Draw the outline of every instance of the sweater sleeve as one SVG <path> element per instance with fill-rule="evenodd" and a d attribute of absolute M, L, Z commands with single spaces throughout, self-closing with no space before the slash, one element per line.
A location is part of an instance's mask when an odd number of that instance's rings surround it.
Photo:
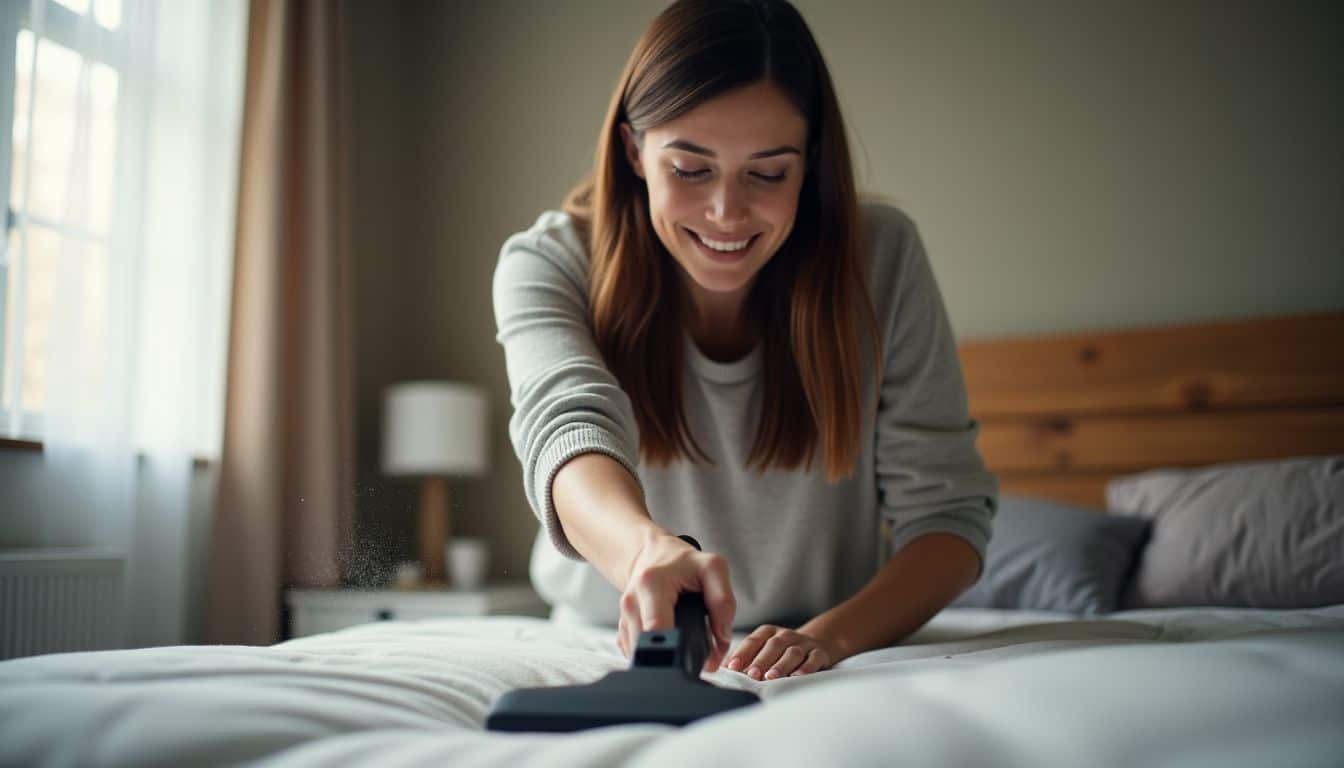
<path fill-rule="evenodd" d="M 499 344 L 503 345 L 513 411 L 509 424 L 510 438 L 522 467 L 524 491 L 529 503 L 557 550 L 571 560 L 584 560 L 569 541 L 558 518 L 550 492 L 554 476 L 568 460 L 589 451 L 603 453 L 622 463 L 638 483 L 638 428 L 629 399 L 603 361 L 587 319 L 587 257 L 572 229 L 559 214 L 547 214 L 532 228 L 509 238 L 503 245 L 493 278 L 493 300 Z"/>
<path fill-rule="evenodd" d="M 894 259 L 892 308 L 887 317 L 885 357 L 876 428 L 875 466 L 882 517 L 890 523 L 890 551 L 894 553 L 917 537 L 934 532 L 952 533 L 965 539 L 980 556 L 981 572 L 997 505 L 998 481 L 985 467 L 975 445 L 980 426 L 970 418 L 963 376 L 951 327 L 935 278 L 914 224 L 902 214 L 888 209 L 899 218 L 899 226 L 885 226 L 879 238 L 882 259 Z"/>

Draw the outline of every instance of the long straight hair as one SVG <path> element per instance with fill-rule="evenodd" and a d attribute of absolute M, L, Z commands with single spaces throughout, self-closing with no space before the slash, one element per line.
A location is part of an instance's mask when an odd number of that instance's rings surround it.
<path fill-rule="evenodd" d="M 857 202 L 844 126 L 828 70 L 811 33 L 797 11 L 785 0 L 678 0 L 657 17 L 633 49 L 604 118 L 592 173 L 569 193 L 564 205 L 590 250 L 589 311 L 595 339 L 607 365 L 629 397 L 640 429 L 641 458 L 657 466 L 681 459 L 710 461 L 690 432 L 682 401 L 683 332 L 682 287 L 673 260 L 651 227 L 647 189 L 624 155 L 619 125 L 627 121 L 637 134 L 662 124 L 727 91 L 765 81 L 777 86 L 804 117 L 808 127 L 807 164 L 793 229 L 776 254 L 761 269 L 747 299 L 748 316 L 761 332 L 764 380 L 761 419 L 747 465 L 757 469 L 810 467 L 819 442 L 829 483 L 851 475 L 859 452 L 863 413 L 859 329 L 862 321 L 873 347 L 874 378 L 880 380 L 881 354 L 876 318 L 862 265 Z"/>

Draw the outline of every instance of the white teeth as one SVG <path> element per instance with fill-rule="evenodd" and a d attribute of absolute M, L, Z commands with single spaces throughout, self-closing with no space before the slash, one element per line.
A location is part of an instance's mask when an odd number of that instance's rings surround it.
<path fill-rule="evenodd" d="M 721 241 L 710 239 L 697 232 L 694 233 L 703 244 L 714 250 L 724 252 L 731 252 L 740 250 L 746 246 L 751 240 L 751 238 L 744 239 L 739 241 Z"/>

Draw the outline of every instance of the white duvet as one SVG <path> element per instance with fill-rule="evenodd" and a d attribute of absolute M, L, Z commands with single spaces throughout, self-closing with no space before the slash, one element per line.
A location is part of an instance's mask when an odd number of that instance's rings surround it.
<path fill-rule="evenodd" d="M 484 716 L 495 699 L 513 687 L 587 683 L 628 665 L 616 649 L 614 632 L 520 617 L 377 623 L 266 647 L 197 646 L 43 656 L 0 663 L 0 765 L 204 766 L 250 762 L 281 766 L 584 766 L 901 765 L 934 766 L 1344 766 L 1344 610 L 1344 605 L 1309 611 L 1193 609 L 1124 612 L 1094 619 L 1044 613 L 949 609 L 901 645 L 855 656 L 823 673 L 760 683 L 728 670 L 704 676 L 714 684 L 757 691 L 764 703 L 687 726 L 627 725 L 570 734 L 500 734 L 483 731 Z"/>

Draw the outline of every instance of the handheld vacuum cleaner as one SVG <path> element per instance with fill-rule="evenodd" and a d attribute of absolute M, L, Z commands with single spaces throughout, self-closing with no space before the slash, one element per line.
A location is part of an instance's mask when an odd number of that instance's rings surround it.
<path fill-rule="evenodd" d="M 566 732 L 627 723 L 662 723 L 680 726 L 696 720 L 760 702 L 755 693 L 720 688 L 700 679 L 700 673 L 708 653 L 707 609 L 701 593 L 680 593 L 675 608 L 676 628 L 644 631 L 638 639 L 630 669 L 613 672 L 589 685 L 518 689 L 504 694 L 493 707 L 486 721 L 488 731 Z M 699 550 L 700 546 L 690 535 L 679 536 Z"/>

